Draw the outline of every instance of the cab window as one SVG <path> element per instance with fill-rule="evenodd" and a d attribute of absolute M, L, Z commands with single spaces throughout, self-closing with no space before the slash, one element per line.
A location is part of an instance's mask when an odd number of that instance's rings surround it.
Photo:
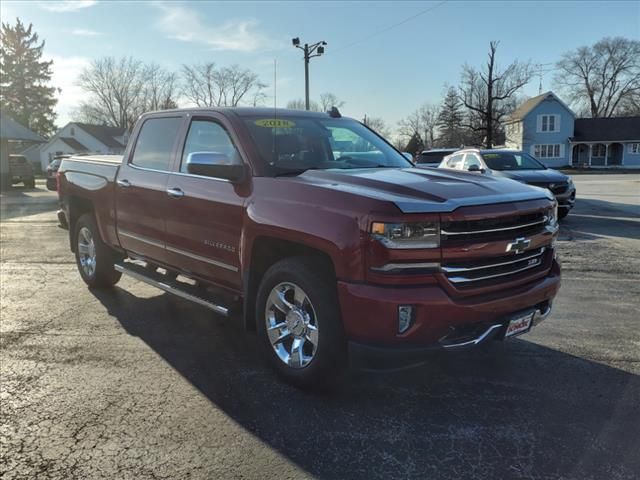
<path fill-rule="evenodd" d="M 465 156 L 464 165 L 464 169 L 467 170 L 472 166 L 474 165 L 478 167 L 478 168 L 482 168 L 481 162 L 480 161 L 475 154 L 466 154 Z"/>
<path fill-rule="evenodd" d="M 241 158 L 236 148 L 227 131 L 217 122 L 210 120 L 200 120 L 196 119 L 191 122 L 187 136 L 182 156 L 180 171 L 186 173 L 187 171 L 187 161 L 189 154 L 197 152 L 209 152 L 223 154 L 227 157 L 230 164 L 237 164 L 241 163 Z"/>
<path fill-rule="evenodd" d="M 447 162 L 447 167 L 450 168 L 454 169 L 459 168 L 459 166 L 463 158 L 463 154 L 456 154 L 458 155 L 453 155 Z"/>

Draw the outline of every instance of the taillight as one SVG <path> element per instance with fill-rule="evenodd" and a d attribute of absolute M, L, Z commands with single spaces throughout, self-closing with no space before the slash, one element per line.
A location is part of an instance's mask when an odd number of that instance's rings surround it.
<path fill-rule="evenodd" d="M 60 191 L 60 179 L 61 173 L 59 169 L 56 173 L 56 190 L 59 191 Z"/>

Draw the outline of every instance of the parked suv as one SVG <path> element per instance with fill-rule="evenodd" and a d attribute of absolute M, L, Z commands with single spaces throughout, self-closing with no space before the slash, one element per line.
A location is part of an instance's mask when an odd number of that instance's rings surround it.
<path fill-rule="evenodd" d="M 12 184 L 21 183 L 27 188 L 35 188 L 35 178 L 33 168 L 24 155 L 9 155 L 9 159 L 10 173 L 12 181 Z"/>
<path fill-rule="evenodd" d="M 571 178 L 561 172 L 547 167 L 526 152 L 515 150 L 491 149 L 474 149 L 459 150 L 445 157 L 440 164 L 439 168 L 476 172 L 484 175 L 509 178 L 530 185 L 547 189 L 553 193 L 558 203 L 558 215 L 560 219 L 566 217 L 575 204 L 576 194 L 576 189 Z"/>
<path fill-rule="evenodd" d="M 458 150 L 459 149 L 454 148 L 442 149 L 437 149 L 425 150 L 415 156 L 415 162 L 417 166 L 432 167 L 437 167 L 441 162 L 444 157 Z"/>
<path fill-rule="evenodd" d="M 307 387 L 323 387 L 340 377 L 350 358 L 403 358 L 412 362 L 433 350 L 451 351 L 525 333 L 548 316 L 560 284 L 560 268 L 556 259 L 555 240 L 558 232 L 556 203 L 549 191 L 492 176 L 481 177 L 465 172 L 415 168 L 399 151 L 360 122 L 344 117 L 334 108 L 330 114 L 264 108 L 171 110 L 142 115 L 123 156 L 92 156 L 63 158 L 59 171 L 60 223 L 70 231 L 69 241 L 81 277 L 90 288 L 111 287 L 125 274 L 244 323 L 245 328 L 257 331 L 268 362 L 288 381 Z"/>

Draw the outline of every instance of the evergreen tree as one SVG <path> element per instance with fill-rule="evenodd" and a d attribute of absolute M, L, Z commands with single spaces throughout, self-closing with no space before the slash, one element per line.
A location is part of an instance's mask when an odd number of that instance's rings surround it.
<path fill-rule="evenodd" d="M 462 125 L 464 114 L 462 110 L 462 104 L 459 99 L 456 89 L 450 86 L 443 101 L 438 118 L 438 125 L 440 133 L 439 140 L 439 144 L 444 147 L 448 147 L 455 148 L 460 146 L 464 141 L 464 133 Z"/>
<path fill-rule="evenodd" d="M 41 61 L 45 41 L 38 43 L 38 35 L 34 32 L 31 23 L 27 28 L 18 18 L 15 26 L 3 22 L 0 31 L 0 105 L 3 110 L 18 122 L 46 138 L 55 132 L 55 114 L 53 110 L 58 100 L 54 96 L 55 88 L 48 86 L 52 75 L 51 68 L 53 62 Z"/>

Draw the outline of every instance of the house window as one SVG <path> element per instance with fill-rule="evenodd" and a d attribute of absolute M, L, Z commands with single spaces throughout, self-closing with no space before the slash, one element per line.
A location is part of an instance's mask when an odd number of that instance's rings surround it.
<path fill-rule="evenodd" d="M 559 132 L 560 116 L 556 114 L 551 115 L 538 115 L 538 125 L 537 132 Z"/>
<path fill-rule="evenodd" d="M 561 144 L 543 144 L 541 145 L 534 145 L 534 156 L 538 158 L 561 158 Z"/>
<path fill-rule="evenodd" d="M 628 149 L 629 153 L 634 154 L 640 154 L 640 143 L 630 143 Z"/>
<path fill-rule="evenodd" d="M 75 131 L 74 127 L 71 127 L 70 130 L 70 134 L 71 136 L 75 136 Z"/>
<path fill-rule="evenodd" d="M 606 148 L 605 145 L 601 144 L 597 144 L 592 146 L 592 158 L 601 158 L 605 157 Z"/>

